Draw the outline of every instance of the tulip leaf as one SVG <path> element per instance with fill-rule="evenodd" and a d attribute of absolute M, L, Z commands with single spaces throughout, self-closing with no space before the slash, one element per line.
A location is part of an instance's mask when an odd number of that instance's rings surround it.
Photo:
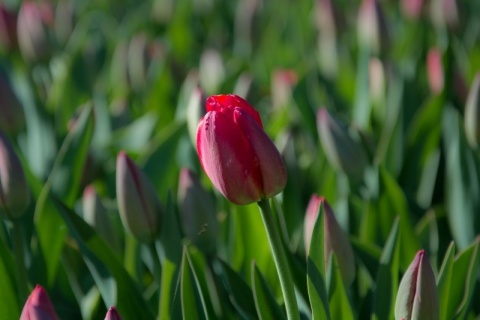
<path fill-rule="evenodd" d="M 399 218 L 397 218 L 392 227 L 391 231 L 381 255 L 379 268 L 376 280 L 376 285 L 374 301 L 374 319 L 389 319 L 393 318 L 393 308 L 398 285 L 399 260 L 400 224 Z"/>
<path fill-rule="evenodd" d="M 471 306 L 471 302 L 480 264 L 480 254 L 479 250 L 480 244 L 480 237 L 475 242 L 458 255 L 455 259 L 453 266 L 454 271 L 452 275 L 451 284 L 449 306 L 449 314 L 453 312 L 456 319 L 466 319 Z M 454 307 L 454 311 L 450 309 Z"/>
<path fill-rule="evenodd" d="M 343 280 L 336 255 L 333 252 L 329 261 L 327 273 L 327 283 L 329 299 L 329 306 L 332 319 L 340 319 L 351 320 L 355 319 L 352 309 Z"/>
<path fill-rule="evenodd" d="M 363 242 L 358 239 L 354 237 L 350 237 L 350 241 L 353 249 L 357 257 L 362 261 L 369 273 L 372 278 L 376 277 L 378 270 L 380 261 L 381 251 L 379 248 L 372 244 L 367 242 Z"/>
<path fill-rule="evenodd" d="M 252 288 L 255 304 L 259 319 L 263 320 L 272 319 L 285 319 L 285 314 L 283 313 L 275 299 L 275 298 L 266 281 L 262 275 L 260 271 L 254 262 L 252 262 Z"/>
<path fill-rule="evenodd" d="M 20 315 L 19 302 L 17 294 L 17 286 L 15 282 L 16 276 L 14 259 L 11 253 L 4 243 L 0 236 L 0 283 L 2 284 L 2 288 L 0 291 L 0 310 L 2 310 L 2 318 L 7 319 L 18 319 Z"/>
<path fill-rule="evenodd" d="M 256 318 L 256 314 L 255 302 L 253 298 L 253 294 L 251 289 L 242 277 L 236 272 L 226 263 L 221 260 L 218 260 L 218 265 L 220 269 L 220 274 L 223 284 L 225 288 L 228 293 L 230 301 L 237 311 L 243 318 L 252 319 Z"/>
<path fill-rule="evenodd" d="M 479 231 L 480 221 L 479 215 L 476 213 L 480 211 L 480 198 L 474 190 L 480 190 L 480 167 L 471 150 L 466 143 L 463 131 L 462 120 L 459 113 L 450 107 L 444 111 L 443 126 L 443 133 L 446 158 L 446 170 L 445 189 L 447 213 L 452 234 L 459 249 L 465 249 Z"/>
<path fill-rule="evenodd" d="M 203 296 L 198 286 L 198 282 L 195 278 L 195 275 L 191 263 L 187 247 L 184 246 L 182 263 L 181 266 L 181 279 L 180 288 L 182 311 L 183 319 L 208 319 L 208 316 Z M 203 308 L 203 314 L 201 311 Z"/>
<path fill-rule="evenodd" d="M 63 218 L 71 234 L 78 244 L 81 253 L 92 274 L 96 280 L 101 280 L 96 284 L 104 290 L 109 290 L 104 287 L 110 285 L 108 278 L 104 278 L 107 272 L 111 274 L 115 280 L 116 290 L 116 300 L 115 305 L 124 318 L 154 319 L 153 314 L 149 306 L 143 298 L 141 293 L 129 275 L 115 255 L 106 244 L 87 223 L 71 210 L 59 201 L 55 201 L 59 211 Z"/>
<path fill-rule="evenodd" d="M 366 129 L 370 126 L 369 121 L 371 113 L 371 103 L 369 93 L 369 67 L 370 53 L 368 48 L 361 48 L 359 52 L 358 59 L 358 63 L 357 76 L 355 86 L 355 100 L 353 112 L 353 118 L 358 125 L 363 129 Z"/>
<path fill-rule="evenodd" d="M 117 149 L 122 149 L 131 152 L 140 152 L 148 144 L 151 137 L 154 131 L 157 120 L 157 116 L 151 113 L 147 113 L 128 125 L 113 133 L 112 138 L 112 142 L 113 146 Z"/>
<path fill-rule="evenodd" d="M 67 231 L 64 222 L 58 212 L 54 205 L 51 201 L 50 196 L 52 189 L 63 199 L 72 204 L 79 190 L 84 165 L 93 130 L 93 125 L 92 106 L 87 106 L 83 111 L 78 120 L 75 129 L 67 135 L 55 160 L 50 176 L 39 194 L 35 210 L 35 222 L 41 248 L 47 268 L 47 279 L 50 284 L 53 282 L 59 262 L 64 239 Z"/>
<path fill-rule="evenodd" d="M 324 256 L 324 206 L 323 203 L 319 206 L 317 217 L 313 228 L 307 264 L 307 284 L 309 297 L 312 311 L 313 319 L 331 319 L 331 317 L 328 302 L 328 297 L 325 280 L 326 278 Z"/>
<path fill-rule="evenodd" d="M 447 320 L 452 319 L 455 311 L 453 307 L 450 302 L 450 294 L 452 283 L 453 268 L 454 264 L 455 246 L 454 242 L 451 242 L 445 254 L 439 273 L 437 281 L 439 296 L 440 311 L 439 313 L 442 320 Z"/>

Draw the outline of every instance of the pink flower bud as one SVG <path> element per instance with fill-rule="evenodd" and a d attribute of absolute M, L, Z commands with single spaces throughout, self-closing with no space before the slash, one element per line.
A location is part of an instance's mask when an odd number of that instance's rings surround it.
<path fill-rule="evenodd" d="M 43 62 L 50 58 L 52 45 L 51 40 L 50 29 L 53 25 L 54 21 L 54 15 L 52 5 L 48 2 L 39 2 L 27 0 L 23 2 L 19 13 L 17 26 L 19 46 L 24 59 L 29 62 Z"/>
<path fill-rule="evenodd" d="M 360 179 L 367 164 L 367 156 L 366 152 L 360 143 L 356 140 L 354 138 L 345 123 L 344 123 L 330 114 L 326 108 L 320 108 L 317 114 L 317 124 L 320 140 L 326 156 L 331 165 L 335 168 L 344 172 L 348 175 L 355 179 Z"/>
<path fill-rule="evenodd" d="M 25 124 L 25 120 L 24 111 L 22 106 L 9 83 L 4 77 L 0 75 L 0 130 L 8 134 L 16 134 L 24 128 Z"/>
<path fill-rule="evenodd" d="M 4 47 L 6 51 L 10 51 L 17 48 L 18 44 L 17 33 L 17 14 L 11 10 L 2 3 L 0 3 L 0 47 Z"/>
<path fill-rule="evenodd" d="M 429 49 L 427 56 L 427 66 L 428 78 L 430 89 L 433 94 L 439 94 L 443 91 L 444 83 L 444 74 L 442 62 L 442 55 L 440 49 L 436 48 Z"/>
<path fill-rule="evenodd" d="M 160 231 L 162 214 L 162 210 L 160 202 L 154 188 L 146 176 L 138 168 L 130 158 L 122 151 L 117 155 L 116 172 L 116 182 L 117 202 L 121 220 L 125 228 L 135 237 L 141 241 L 149 243 L 155 240 Z"/>
<path fill-rule="evenodd" d="M 36 286 L 28 298 L 21 313 L 20 320 L 57 320 L 58 318 L 55 312 L 54 308 L 48 295 L 44 288 L 37 284 Z"/>
<path fill-rule="evenodd" d="M 451 28 L 455 28 L 458 23 L 458 11 L 457 7 L 456 0 L 431 0 L 430 5 L 430 13 L 433 24 L 438 28 L 448 27 Z"/>
<path fill-rule="evenodd" d="M 363 46 L 368 47 L 373 53 L 378 53 L 386 47 L 388 35 L 387 34 L 387 25 L 384 14 L 378 1 L 376 0 L 363 0 L 359 10 L 357 24 L 357 28 L 359 43 Z"/>
<path fill-rule="evenodd" d="M 104 320 L 122 320 L 122 318 L 114 306 L 111 306 L 107 312 L 106 316 Z"/>
<path fill-rule="evenodd" d="M 419 250 L 403 277 L 399 286 L 395 306 L 395 319 L 418 320 L 439 320 L 439 307 L 437 287 L 434 274 L 426 254 L 424 250 Z"/>
<path fill-rule="evenodd" d="M 296 72 L 290 69 L 284 70 L 275 70 L 272 77 L 272 86 L 271 90 L 273 106 L 277 108 L 284 107 L 291 102 L 292 91 L 298 80 L 298 76 Z"/>
<path fill-rule="evenodd" d="M 402 3 L 402 8 L 404 13 L 408 18 L 413 19 L 417 19 L 421 14 L 423 8 L 424 0 L 403 0 Z"/>
<path fill-rule="evenodd" d="M 347 236 L 340 227 L 336 219 L 333 211 L 325 199 L 314 194 L 311 198 L 307 208 L 304 223 L 304 234 L 305 246 L 307 253 L 309 250 L 314 224 L 315 223 L 320 206 L 323 205 L 324 211 L 324 255 L 325 267 L 327 268 L 332 253 L 335 253 L 338 261 L 341 274 L 345 284 L 349 285 L 353 282 L 355 275 L 355 264 L 353 251 Z"/>
<path fill-rule="evenodd" d="M 206 253 L 214 253 L 216 248 L 216 239 L 218 231 L 218 222 L 216 216 L 216 209 L 213 200 L 207 192 L 202 187 L 196 175 L 190 170 L 184 167 L 180 173 L 178 192 L 178 205 L 180 213 L 182 229 L 187 237 L 200 249 Z"/>
<path fill-rule="evenodd" d="M 468 143 L 474 148 L 478 148 L 480 141 L 480 72 L 476 74 L 474 79 L 469 92 L 465 109 L 464 123 L 466 136 Z"/>
<path fill-rule="evenodd" d="M 263 198 L 273 197 L 284 189 L 287 177 L 286 170 L 281 157 L 276 147 L 263 130 L 263 126 L 258 112 L 243 99 L 235 95 L 216 95 L 208 98 L 206 104 L 208 113 L 200 120 L 197 131 L 197 152 L 203 168 L 217 189 L 230 201 L 239 205 L 244 205 L 259 201 Z"/>
<path fill-rule="evenodd" d="M 30 195 L 22 166 L 12 146 L 5 136 L 0 131 L 0 214 L 10 219 L 20 218 L 24 213 L 30 201 Z"/>

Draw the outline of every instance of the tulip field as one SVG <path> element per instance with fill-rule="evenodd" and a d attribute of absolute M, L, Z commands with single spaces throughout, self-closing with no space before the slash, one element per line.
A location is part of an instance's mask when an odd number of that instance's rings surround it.
<path fill-rule="evenodd" d="M 0 0 L 0 320 L 94 319 L 183 319 L 480 320 L 480 0 L 314 0 L 308 1 L 222 0 Z"/>

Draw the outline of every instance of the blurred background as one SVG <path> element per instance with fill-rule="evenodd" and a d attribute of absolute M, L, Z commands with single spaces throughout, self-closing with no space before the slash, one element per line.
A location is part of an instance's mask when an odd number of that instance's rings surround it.
<path fill-rule="evenodd" d="M 187 167 L 197 174 L 215 202 L 222 246 L 217 252 L 236 269 L 249 268 L 248 250 L 258 258 L 263 251 L 254 249 L 255 243 L 237 243 L 229 237 L 230 212 L 256 212 L 256 207 L 234 207 L 216 193 L 200 167 L 195 149 L 196 124 L 204 112 L 204 99 L 212 94 L 235 93 L 249 101 L 260 112 L 266 130 L 284 157 L 290 178 L 278 204 L 285 217 L 283 226 L 291 251 L 304 257 L 303 218 L 310 196 L 315 193 L 325 196 L 334 208 L 341 226 L 360 243 L 366 243 L 378 256 L 398 215 L 404 225 L 401 270 L 405 270 L 418 249 L 427 248 L 436 271 L 452 239 L 461 250 L 467 248 L 480 234 L 480 165 L 478 148 L 480 111 L 465 111 L 480 109 L 479 86 L 472 85 L 480 67 L 480 2 L 475 0 L 362 0 L 262 1 L 178 0 L 128 1 L 94 0 L 28 1 L 0 0 L 0 130 L 10 139 L 23 165 L 33 198 L 24 218 L 32 249 L 42 245 L 42 212 L 47 212 L 41 196 L 43 186 L 49 179 L 55 195 L 82 215 L 82 195 L 86 185 L 93 185 L 110 214 L 116 229 L 121 230 L 115 200 L 115 160 L 118 152 L 124 149 L 149 177 L 163 203 L 169 194 L 176 199 L 180 169 Z M 51 295 L 79 312 L 69 296 L 62 297 L 62 286 L 52 280 L 59 275 L 47 265 L 46 270 L 30 276 L 51 284 Z M 338 124 L 333 130 L 333 140 L 323 137 L 316 112 L 325 107 Z M 92 109 L 92 131 L 77 131 L 86 107 Z M 235 222 L 248 234 L 249 226 L 260 223 L 258 216 Z M 262 271 L 273 270 L 270 262 L 258 262 Z M 73 151 L 63 145 L 68 141 L 78 147 Z M 243 246 L 241 258 L 232 252 Z M 337 142 L 346 139 L 356 147 Z M 475 292 L 479 296 L 478 280 Z"/>

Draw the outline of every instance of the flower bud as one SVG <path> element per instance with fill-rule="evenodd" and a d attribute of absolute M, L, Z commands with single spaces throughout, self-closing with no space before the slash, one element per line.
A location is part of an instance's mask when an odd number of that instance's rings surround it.
<path fill-rule="evenodd" d="M 293 70 L 277 70 L 273 72 L 272 82 L 272 86 L 271 90 L 273 106 L 276 108 L 284 107 L 291 103 L 292 95 L 292 91 L 298 80 L 297 73 Z"/>
<path fill-rule="evenodd" d="M 358 39 L 361 46 L 367 47 L 374 53 L 378 53 L 387 46 L 387 24 L 385 20 L 385 17 L 380 5 L 377 0 L 363 0 L 359 10 L 357 24 Z"/>
<path fill-rule="evenodd" d="M 264 198 L 272 197 L 282 191 L 286 184 L 287 175 L 283 161 L 276 147 L 263 130 L 263 126 L 258 112 L 243 99 L 235 95 L 214 95 L 207 99 L 207 113 L 200 121 L 197 131 L 197 152 L 203 168 L 216 188 L 230 201 L 239 205 L 244 205 L 259 201 Z"/>
<path fill-rule="evenodd" d="M 217 51 L 213 50 L 206 50 L 202 55 L 200 61 L 199 69 L 200 81 L 201 87 L 204 88 L 207 93 L 212 93 L 217 92 L 224 79 L 225 75 L 225 70 L 221 55 Z"/>
<path fill-rule="evenodd" d="M 150 243 L 156 239 L 160 231 L 162 216 L 162 208 L 156 192 L 154 188 L 143 172 L 138 169 L 131 159 L 129 159 L 125 152 L 121 151 L 117 156 L 116 171 L 116 184 L 117 202 L 121 220 L 125 228 L 135 237 L 140 241 Z"/>
<path fill-rule="evenodd" d="M 347 236 L 340 227 L 336 219 L 333 211 L 325 199 L 314 194 L 312 196 L 308 205 L 304 222 L 304 236 L 306 252 L 309 252 L 310 244 L 314 225 L 319 211 L 319 207 L 322 205 L 324 209 L 324 253 L 325 269 L 329 264 L 329 260 L 334 252 L 338 261 L 341 274 L 344 281 L 345 285 L 350 285 L 353 281 L 355 277 L 355 264 L 353 251 Z"/>
<path fill-rule="evenodd" d="M 424 0 L 403 0 L 402 3 L 402 9 L 404 14 L 409 18 L 414 20 L 418 18 L 421 14 L 423 8 Z"/>
<path fill-rule="evenodd" d="M 98 233 L 112 248 L 116 249 L 119 247 L 117 235 L 114 230 L 111 219 L 108 214 L 107 210 L 103 204 L 95 189 L 91 184 L 85 188 L 83 195 L 82 201 L 83 209 L 83 216 L 85 221 L 96 229 Z"/>
<path fill-rule="evenodd" d="M 427 56 L 427 64 L 428 80 L 430 89 L 432 93 L 436 95 L 440 94 L 443 90 L 444 84 L 444 72 L 442 62 L 442 55 L 440 49 L 436 48 L 429 49 Z"/>
<path fill-rule="evenodd" d="M 458 11 L 457 7 L 456 0 L 432 0 L 430 3 L 430 14 L 433 24 L 438 28 L 448 27 L 451 28 L 455 28 L 458 23 Z"/>
<path fill-rule="evenodd" d="M 210 254 L 214 253 L 216 249 L 216 238 L 218 231 L 218 222 L 216 216 L 216 209 L 213 200 L 207 192 L 202 187 L 197 177 L 192 171 L 187 168 L 183 168 L 180 173 L 178 193 L 178 203 L 181 219 L 182 228 L 185 234 L 192 242 L 196 246 L 205 253 Z"/>
<path fill-rule="evenodd" d="M 336 118 L 328 112 L 326 108 L 321 108 L 317 114 L 317 124 L 320 140 L 328 160 L 333 167 L 344 172 L 351 177 L 355 179 L 360 179 L 367 164 L 367 156 L 366 152 L 360 143 L 354 139 L 352 134 L 348 129 L 345 123 Z"/>
<path fill-rule="evenodd" d="M 10 51 L 17 48 L 18 44 L 17 33 L 17 14 L 9 9 L 4 3 L 0 3 L 0 49 L 2 46 L 6 52 Z"/>
<path fill-rule="evenodd" d="M 480 140 L 480 72 L 476 74 L 474 79 L 469 92 L 465 109 L 464 122 L 466 137 L 468 142 L 472 148 L 478 148 Z"/>
<path fill-rule="evenodd" d="M 37 284 L 36 286 L 28 298 L 23 308 L 20 318 L 20 320 L 57 320 L 58 318 L 55 312 L 54 308 L 48 295 L 44 288 Z"/>
<path fill-rule="evenodd" d="M 111 306 L 107 312 L 106 316 L 104 320 L 122 320 L 122 318 L 114 306 Z"/>
<path fill-rule="evenodd" d="M 53 26 L 54 18 L 53 8 L 49 2 L 39 2 L 27 0 L 23 2 L 19 13 L 17 26 L 19 46 L 23 57 L 28 62 L 44 62 L 50 58 L 52 45 L 49 27 Z"/>
<path fill-rule="evenodd" d="M 403 277 L 399 286 L 395 306 L 395 319 L 416 320 L 439 320 L 439 307 L 437 287 L 434 274 L 426 254 L 424 250 L 419 250 Z"/>
<path fill-rule="evenodd" d="M 10 219 L 20 218 L 24 213 L 30 201 L 30 196 L 27 185 L 22 166 L 12 146 L 5 136 L 0 131 L 0 214 Z"/>
<path fill-rule="evenodd" d="M 1 75 L 0 76 L 0 130 L 8 134 L 16 134 L 24 128 L 25 124 L 25 120 L 24 111 L 22 106 L 18 99 L 7 80 Z"/>

